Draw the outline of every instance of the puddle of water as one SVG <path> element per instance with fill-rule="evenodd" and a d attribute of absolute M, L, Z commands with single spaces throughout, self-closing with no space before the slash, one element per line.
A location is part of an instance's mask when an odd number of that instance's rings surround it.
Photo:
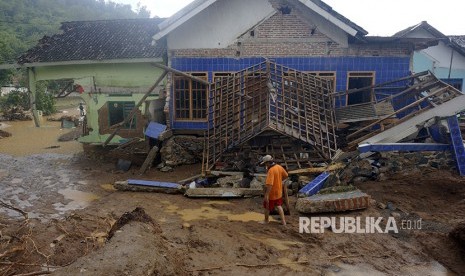
<path fill-rule="evenodd" d="M 291 246 L 299 245 L 303 245 L 303 243 L 299 242 L 292 241 L 280 240 L 272 238 L 264 237 L 258 237 L 254 235 L 246 233 L 242 233 L 242 235 L 244 235 L 251 239 L 273 247 L 281 251 L 287 250 L 291 249 Z"/>
<path fill-rule="evenodd" d="M 107 191 L 116 191 L 116 190 L 112 184 L 101 184 L 101 186 L 100 184 L 101 188 Z"/>
<path fill-rule="evenodd" d="M 180 215 L 183 221 L 201 220 L 210 219 L 217 219 L 221 217 L 224 217 L 231 221 L 238 221 L 245 222 L 254 221 L 258 222 L 263 221 L 264 217 L 263 213 L 253 212 L 249 212 L 241 214 L 234 214 L 228 211 L 218 209 L 207 206 L 203 206 L 197 209 L 181 209 L 176 205 L 172 204 L 169 202 L 163 201 L 163 203 L 167 205 L 164 209 L 165 212 L 172 213 Z M 270 221 L 274 221 L 274 219 L 270 217 Z M 215 201 L 212 201 L 204 203 L 207 204 Z"/>
<path fill-rule="evenodd" d="M 10 132 L 12 136 L 0 140 L 0 152 L 6 154 L 14 156 L 25 156 L 35 154 L 48 153 L 71 154 L 82 152 L 82 146 L 78 141 L 60 142 L 57 140 L 61 135 L 70 131 L 68 130 L 60 130 L 61 123 L 48 121 L 44 117 L 41 122 L 41 127 L 39 128 L 35 127 L 33 121 L 21 121 L 9 122 L 9 127 L 5 128 L 5 131 Z M 60 146 L 57 148 L 48 148 L 48 147 Z"/>
<path fill-rule="evenodd" d="M 67 188 L 69 189 L 60 189 L 58 192 L 63 195 L 66 199 L 70 200 L 72 201 L 66 204 L 66 205 L 59 203 L 55 203 L 54 205 L 55 209 L 62 212 L 79 209 L 82 209 L 88 206 L 92 201 L 96 200 L 100 197 L 96 195 L 91 193 L 83 192 L 71 189 Z"/>

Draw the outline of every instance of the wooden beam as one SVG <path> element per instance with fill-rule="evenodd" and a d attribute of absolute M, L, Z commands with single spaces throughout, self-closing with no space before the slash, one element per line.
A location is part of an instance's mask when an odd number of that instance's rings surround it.
<path fill-rule="evenodd" d="M 165 70 L 160 76 L 154 84 L 149 89 L 144 95 L 140 101 L 137 104 L 126 118 L 121 122 L 117 124 L 110 127 L 111 128 L 116 128 L 113 132 L 106 140 L 103 144 L 103 148 L 104 147 L 111 141 L 122 126 L 131 120 L 135 114 L 137 109 L 143 104 L 146 99 L 150 94 L 161 82 L 164 79 L 168 72 Z"/>
<path fill-rule="evenodd" d="M 196 77 L 183 72 L 172 68 L 162 64 L 156 63 L 152 63 L 153 66 L 157 67 L 169 72 L 186 77 L 201 83 L 206 85 L 210 85 L 211 84 L 207 81 L 203 79 L 199 78 Z"/>
<path fill-rule="evenodd" d="M 150 151 L 148 154 L 146 159 L 140 169 L 139 174 L 141 175 L 145 173 L 148 169 L 150 169 L 153 162 L 157 155 L 159 148 L 156 146 L 154 146 Z"/>
<path fill-rule="evenodd" d="M 349 139 L 362 132 L 391 117 L 398 114 L 399 113 L 408 109 L 414 107 L 418 105 L 422 102 L 450 88 L 448 87 L 444 87 L 440 89 L 427 96 L 420 99 L 396 111 L 383 117 L 380 119 L 354 132 L 349 135 L 347 135 L 348 140 Z"/>
<path fill-rule="evenodd" d="M 72 91 L 67 94 L 64 96 L 62 96 L 66 91 L 73 83 L 74 82 L 68 82 L 67 84 L 60 92 L 55 98 L 63 98 L 70 94 L 71 92 L 72 94 Z"/>

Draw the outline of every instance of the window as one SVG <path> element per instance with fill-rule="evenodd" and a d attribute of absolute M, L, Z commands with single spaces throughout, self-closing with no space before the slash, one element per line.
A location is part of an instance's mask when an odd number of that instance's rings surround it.
<path fill-rule="evenodd" d="M 374 84 L 374 72 L 349 72 L 348 75 L 347 88 L 348 90 L 361 88 L 371 86 Z M 361 104 L 371 102 L 373 98 L 372 93 L 372 89 L 369 88 L 364 90 L 355 92 L 353 93 L 349 93 L 347 97 L 347 105 Z"/>
<path fill-rule="evenodd" d="M 463 83 L 463 79 L 453 78 L 449 78 L 451 79 L 440 79 L 444 82 L 452 86 L 458 90 L 462 91 Z"/>
<path fill-rule="evenodd" d="M 183 76 L 178 75 L 174 75 L 174 93 L 175 113 L 176 119 L 183 120 L 205 120 L 207 116 L 207 103 L 208 87 L 204 84 Z M 191 75 L 201 79 L 207 80 L 207 73 L 192 73 Z"/>
<path fill-rule="evenodd" d="M 127 102 L 110 101 L 108 102 L 109 118 L 109 126 L 111 126 L 122 122 L 131 112 L 134 108 L 135 106 L 135 102 Z M 132 129 L 136 127 L 136 119 L 134 116 L 132 120 L 131 120 L 123 126 L 123 128 L 128 129 Z"/>

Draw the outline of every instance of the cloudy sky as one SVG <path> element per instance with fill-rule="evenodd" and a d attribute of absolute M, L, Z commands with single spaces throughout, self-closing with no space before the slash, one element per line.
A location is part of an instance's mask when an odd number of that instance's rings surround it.
<path fill-rule="evenodd" d="M 465 35 L 465 1 L 461 0 L 443 0 L 439 1 L 427 0 L 336 0 L 325 0 L 323 1 L 340 13 L 365 29 L 372 35 L 389 36 L 400 30 L 417 24 L 425 20 L 444 34 L 449 35 Z M 151 12 L 152 16 L 166 17 L 170 16 L 192 1 L 193 0 L 110 0 L 113 2 L 131 4 L 135 10 L 138 3 L 147 7 Z"/>

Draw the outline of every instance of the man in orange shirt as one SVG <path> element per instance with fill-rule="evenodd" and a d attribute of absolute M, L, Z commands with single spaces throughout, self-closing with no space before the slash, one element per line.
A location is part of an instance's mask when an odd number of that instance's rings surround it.
<path fill-rule="evenodd" d="M 283 200 L 283 180 L 287 178 L 288 174 L 284 168 L 278 164 L 274 163 L 272 156 L 267 155 L 262 158 L 261 165 L 266 165 L 267 172 L 266 183 L 266 191 L 264 197 L 264 201 L 263 205 L 265 209 L 265 223 L 269 223 L 269 216 L 270 212 L 276 207 L 281 218 L 282 224 L 286 225 L 284 213 L 282 206 Z"/>

